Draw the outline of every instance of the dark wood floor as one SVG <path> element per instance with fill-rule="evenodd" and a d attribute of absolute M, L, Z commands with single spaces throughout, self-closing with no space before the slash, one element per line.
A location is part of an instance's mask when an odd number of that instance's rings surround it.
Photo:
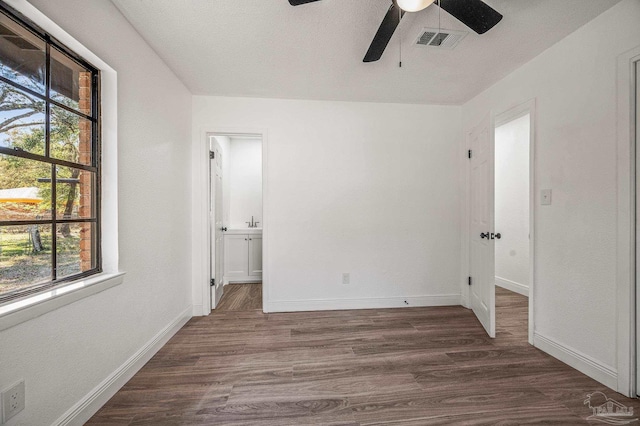
<path fill-rule="evenodd" d="M 217 307 L 218 312 L 262 310 L 262 284 L 229 284 L 224 287 L 224 294 Z"/>
<path fill-rule="evenodd" d="M 526 340 L 527 299 L 517 294 L 497 289 L 497 339 L 489 339 L 471 311 L 460 307 L 443 307 L 273 314 L 263 314 L 259 311 L 217 311 L 210 316 L 192 318 L 88 423 L 94 425 L 357 425 L 390 424 L 402 425 L 481 424 L 586 424 L 591 411 L 582 403 L 589 392 L 600 391 L 640 412 L 640 403 L 621 396 L 529 345 Z"/>

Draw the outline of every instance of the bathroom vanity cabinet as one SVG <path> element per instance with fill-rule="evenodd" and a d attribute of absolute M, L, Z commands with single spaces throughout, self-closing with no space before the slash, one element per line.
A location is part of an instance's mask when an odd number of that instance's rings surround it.
<path fill-rule="evenodd" d="M 262 281 L 262 229 L 240 229 L 226 231 L 224 237 L 224 285 L 233 282 L 258 282 Z"/>

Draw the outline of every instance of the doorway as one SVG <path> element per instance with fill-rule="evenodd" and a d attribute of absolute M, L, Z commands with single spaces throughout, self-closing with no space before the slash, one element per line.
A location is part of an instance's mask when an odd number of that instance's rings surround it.
<path fill-rule="evenodd" d="M 209 221 L 210 239 L 211 308 L 216 309 L 263 309 L 262 303 L 263 205 L 263 176 L 262 136 L 256 134 L 224 133 L 209 134 L 210 153 L 210 216 Z"/>
<path fill-rule="evenodd" d="M 510 333 L 517 330 L 524 339 L 533 345 L 534 227 L 534 131 L 535 101 L 532 100 L 493 117 L 489 114 L 474 128 L 468 132 L 468 207 L 469 305 L 490 337 L 496 337 L 496 329 L 504 331 L 507 326 Z"/>
<path fill-rule="evenodd" d="M 530 184 L 530 155 L 531 117 L 529 112 L 525 111 L 520 116 L 509 114 L 495 121 L 494 141 L 495 175 L 494 182 L 495 196 L 494 206 L 496 231 L 494 248 L 495 258 L 495 288 L 496 326 L 497 332 L 507 332 L 517 338 L 528 339 L 528 307 L 530 267 L 529 238 Z"/>

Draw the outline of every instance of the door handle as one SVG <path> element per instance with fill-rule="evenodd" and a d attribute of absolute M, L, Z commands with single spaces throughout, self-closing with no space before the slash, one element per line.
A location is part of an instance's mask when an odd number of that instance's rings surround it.
<path fill-rule="evenodd" d="M 227 227 L 222 227 L 221 230 L 222 231 L 226 232 L 227 231 Z"/>
<path fill-rule="evenodd" d="M 480 236 L 481 239 L 485 238 L 490 239 L 490 235 L 487 231 L 487 233 L 481 233 Z"/>
<path fill-rule="evenodd" d="M 491 234 L 490 238 L 493 239 L 501 239 L 501 234 L 499 233 L 493 234 L 495 233 L 491 233 Z"/>

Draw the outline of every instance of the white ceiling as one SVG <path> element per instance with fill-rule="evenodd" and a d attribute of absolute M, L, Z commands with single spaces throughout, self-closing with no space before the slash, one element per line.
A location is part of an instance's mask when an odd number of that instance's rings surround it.
<path fill-rule="evenodd" d="M 362 59 L 389 5 L 391 0 L 325 0 L 292 8 L 286 0 L 112 0 L 125 16 L 194 94 L 333 100 L 444 104 L 462 104 L 621 0 L 484 0 L 505 16 L 497 26 L 482 37 L 472 32 L 452 51 L 412 46 L 422 27 L 438 27 L 438 7 L 433 5 L 421 12 L 406 15 L 380 62 L 364 64 Z M 441 28 L 471 31 L 443 11 L 441 17 Z M 402 42 L 402 68 L 398 67 L 400 38 Z"/>

